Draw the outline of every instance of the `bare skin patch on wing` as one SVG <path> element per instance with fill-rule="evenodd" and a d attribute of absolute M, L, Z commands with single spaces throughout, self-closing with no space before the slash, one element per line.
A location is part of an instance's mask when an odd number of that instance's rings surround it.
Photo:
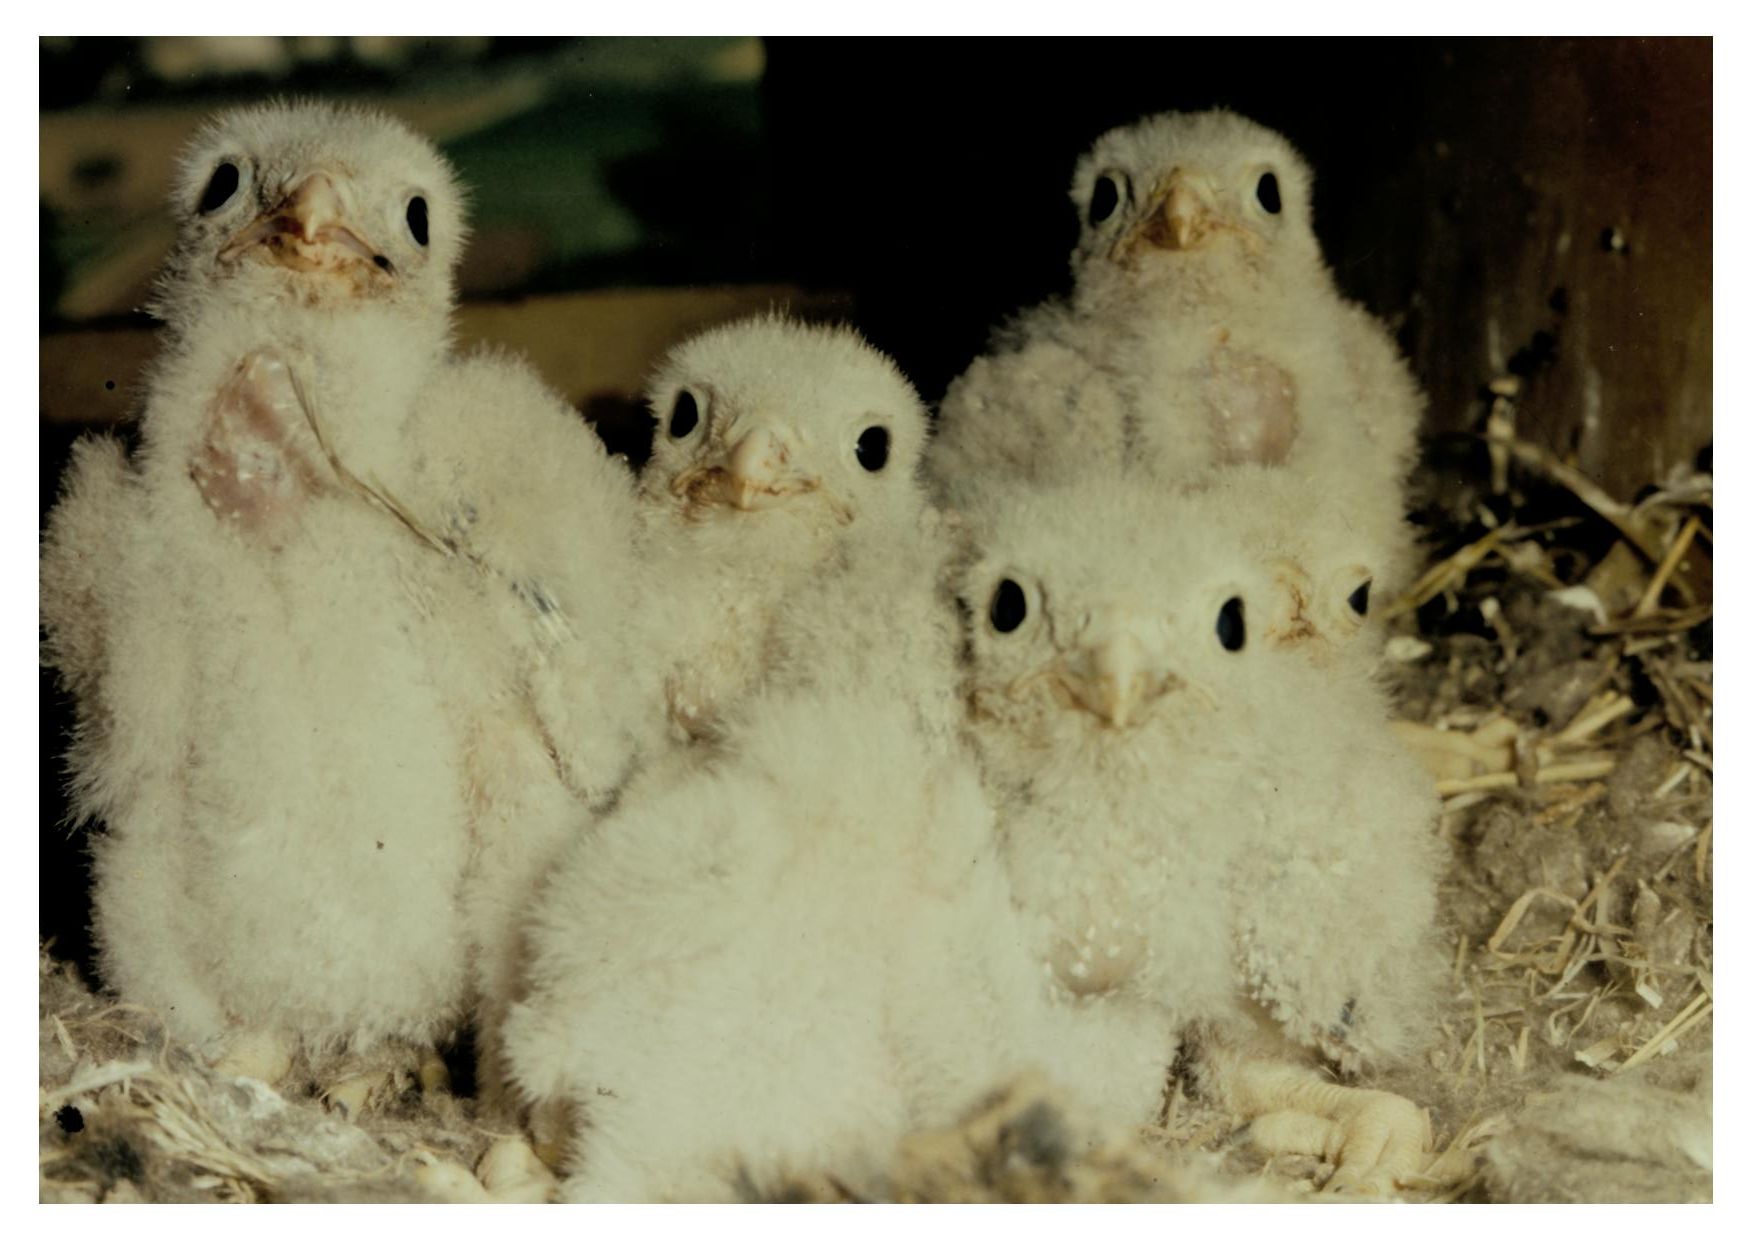
<path fill-rule="evenodd" d="M 306 419 L 286 361 L 268 350 L 245 356 L 209 404 L 206 430 L 190 464 L 190 474 L 207 505 L 218 517 L 248 535 L 273 546 L 281 543 L 294 525 L 303 506 L 323 485 L 310 455 L 298 445 Z"/>

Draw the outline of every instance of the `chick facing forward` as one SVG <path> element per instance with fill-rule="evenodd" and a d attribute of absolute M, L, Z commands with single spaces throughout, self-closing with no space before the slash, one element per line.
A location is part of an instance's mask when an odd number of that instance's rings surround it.
<path fill-rule="evenodd" d="M 765 679 L 764 642 L 786 596 L 840 552 L 845 535 L 855 528 L 914 524 L 925 505 L 916 469 L 927 431 L 926 413 L 910 384 L 890 361 L 848 328 L 825 328 L 767 316 L 712 329 L 680 345 L 662 362 L 648 388 L 648 402 L 658 422 L 652 456 L 640 479 L 645 548 L 663 598 L 661 621 L 648 627 L 651 648 L 662 665 L 671 718 L 679 737 L 707 736 L 736 697 Z"/>
<path fill-rule="evenodd" d="M 1324 485 L 1326 507 L 1354 509 L 1363 522 L 1394 521 L 1397 530 L 1379 568 L 1391 589 L 1412 566 L 1412 543 L 1403 527 L 1404 485 L 1424 401 L 1382 325 L 1339 295 L 1311 230 L 1311 170 L 1282 137 L 1233 113 L 1217 112 L 1158 115 L 1103 135 L 1081 159 L 1070 191 L 1082 228 L 1071 263 L 1076 281 L 1070 298 L 1025 312 L 999 334 L 990 355 L 973 364 L 942 400 L 941 437 L 967 469 L 1033 441 L 1033 470 L 1059 459 L 1122 458 L 1159 473 L 1185 476 L 1222 463 L 1288 465 Z M 1027 373 L 1050 374 L 1055 382 L 1024 397 Z"/>
<path fill-rule="evenodd" d="M 1318 1145 L 1359 1123 L 1365 1138 L 1335 1152 L 1349 1182 L 1369 1185 L 1416 1170 L 1424 1118 L 1405 1100 L 1325 1084 L 1281 1035 L 1324 1048 L 1329 1028 L 1357 1015 L 1363 990 L 1380 1046 L 1397 1049 L 1419 992 L 1404 989 L 1389 948 L 1355 940 L 1350 903 L 1381 883 L 1389 893 L 1394 947 L 1405 960 L 1430 929 L 1432 872 L 1423 833 L 1427 791 L 1406 764 L 1382 793 L 1354 787 L 1355 773 L 1325 764 L 1372 753 L 1365 740 L 1326 740 L 1325 733 L 1387 736 L 1382 708 L 1357 662 L 1337 662 L 1336 673 L 1254 630 L 1253 617 L 1278 607 L 1279 574 L 1246 552 L 1251 535 L 1222 508 L 1226 496 L 1178 495 L 1093 481 L 1030 490 L 995 481 L 960 499 L 980 552 L 963 577 L 972 738 L 999 808 L 1000 845 L 1031 953 L 1061 1011 L 1045 1066 L 1114 1124 L 1143 1124 L 1155 1113 L 1182 1034 L 1192 1028 L 1239 1030 L 1207 1055 L 1211 1083 L 1248 1117 L 1315 1110 L 1316 1129 L 1270 1120 L 1261 1131 Z M 1344 729 L 1306 729 L 1304 719 L 1334 714 Z M 1327 818 L 1353 815 L 1323 843 Z M 1370 1135 L 1381 1122 L 1389 1139 L 1373 1149 Z M 1252 1025 L 1259 998 L 1274 1014 Z"/>
<path fill-rule="evenodd" d="M 276 105 L 222 114 L 191 143 L 175 182 L 178 240 L 154 296 L 168 339 L 149 376 L 133 487 L 103 528 L 79 527 L 115 544 L 96 594 L 103 673 L 78 704 L 81 718 L 103 719 L 103 743 L 73 752 L 78 810 L 109 821 L 96 844 L 96 924 L 106 982 L 128 1000 L 160 1011 L 174 1034 L 259 1076 L 281 1074 L 296 1048 L 367 1047 L 388 1038 L 426 1044 L 456 1020 L 467 966 L 454 901 L 469 849 L 464 809 L 454 776 L 456 739 L 426 659 L 409 634 L 446 559 L 397 517 L 374 480 L 408 457 L 403 431 L 411 403 L 447 348 L 452 270 L 463 241 L 462 203 L 447 166 L 429 145 L 386 117 L 313 105 Z M 50 652 L 78 622 L 44 593 Z M 69 539 L 46 548 L 49 561 L 92 553 Z"/>

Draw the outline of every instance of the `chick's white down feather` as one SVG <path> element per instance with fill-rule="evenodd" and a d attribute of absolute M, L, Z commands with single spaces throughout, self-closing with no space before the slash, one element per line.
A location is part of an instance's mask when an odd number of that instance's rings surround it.
<path fill-rule="evenodd" d="M 1324 484 L 1323 510 L 1342 513 L 1381 538 L 1372 557 L 1387 589 L 1397 588 L 1413 563 L 1413 544 L 1403 523 L 1403 488 L 1423 399 L 1382 327 L 1338 293 L 1311 231 L 1311 170 L 1280 136 L 1230 112 L 1158 115 L 1106 134 L 1079 161 L 1071 194 L 1081 222 L 1071 297 L 1026 310 L 996 336 L 991 352 L 972 364 L 943 398 L 937 472 L 943 478 L 1001 467 L 1034 477 L 1127 461 L 1162 476 L 1193 474 L 1214 464 L 1283 463 Z"/>
<path fill-rule="evenodd" d="M 185 158 L 174 201 L 180 236 L 154 299 L 169 336 L 148 382 L 137 471 L 102 535 L 116 546 L 93 601 L 102 625 L 102 679 L 78 706 L 81 719 L 103 719 L 102 744 L 74 751 L 76 808 L 110 823 L 96 846 L 96 920 L 106 980 L 127 999 L 158 1009 L 177 1035 L 215 1049 L 239 1031 L 300 1035 L 313 1046 L 392 1035 L 425 1041 L 456 1019 L 467 962 L 453 907 L 469 844 L 455 770 L 458 736 L 427 661 L 409 635 L 445 561 L 348 486 L 327 461 L 331 449 L 358 478 L 380 477 L 403 459 L 408 409 L 446 349 L 452 268 L 461 248 L 461 204 L 447 167 L 426 142 L 376 115 L 316 106 L 273 106 L 225 114 L 200 133 Z M 44 595 L 49 642 L 80 623 Z M 51 541 L 49 559 L 89 552 Z"/>

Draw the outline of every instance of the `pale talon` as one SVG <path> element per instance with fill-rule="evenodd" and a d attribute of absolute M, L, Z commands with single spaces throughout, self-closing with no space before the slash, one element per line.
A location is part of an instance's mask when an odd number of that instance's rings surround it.
<path fill-rule="evenodd" d="M 496 1202 L 523 1203 L 542 1203 L 551 1200 L 559 1181 L 536 1149 L 522 1137 L 507 1137 L 494 1142 L 481 1157 L 475 1173 L 490 1199 Z"/>
<path fill-rule="evenodd" d="M 329 1087 L 322 1095 L 322 1102 L 325 1108 L 353 1120 L 367 1111 L 382 1104 L 396 1092 L 397 1074 L 383 1070 L 362 1073 L 340 1080 Z"/>

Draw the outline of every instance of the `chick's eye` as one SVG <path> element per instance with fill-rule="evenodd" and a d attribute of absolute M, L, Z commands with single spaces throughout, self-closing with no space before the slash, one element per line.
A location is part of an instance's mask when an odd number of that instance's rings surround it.
<path fill-rule="evenodd" d="M 203 193 L 198 206 L 199 213 L 208 214 L 222 206 L 232 198 L 240 185 L 240 172 L 235 164 L 227 161 L 219 165 L 214 171 Z"/>
<path fill-rule="evenodd" d="M 1235 653 L 1244 647 L 1246 638 L 1243 600 L 1237 596 L 1227 600 L 1221 608 L 1216 621 L 1216 634 L 1223 648 Z"/>
<path fill-rule="evenodd" d="M 1114 178 L 1108 174 L 1099 176 L 1093 188 L 1088 210 L 1089 222 L 1096 225 L 1102 223 L 1113 215 L 1120 201 L 1120 191 Z"/>
<path fill-rule="evenodd" d="M 888 459 L 890 447 L 890 433 L 883 427 L 876 426 L 865 429 L 859 437 L 856 444 L 856 454 L 858 461 L 867 472 L 876 473 L 884 468 Z"/>
<path fill-rule="evenodd" d="M 1368 611 L 1371 580 L 1363 581 L 1348 597 L 1347 602 L 1351 610 L 1359 616 L 1365 616 Z"/>
<path fill-rule="evenodd" d="M 1011 633 L 1021 626 L 1027 616 L 1027 606 L 1024 590 L 1012 579 L 1003 579 L 999 584 L 992 598 L 989 611 L 991 625 L 999 633 Z"/>
<path fill-rule="evenodd" d="M 1271 214 L 1279 214 L 1283 208 L 1278 179 L 1273 172 L 1265 172 L 1259 179 L 1256 189 L 1257 200 L 1264 210 Z"/>
<path fill-rule="evenodd" d="M 409 231 L 416 243 L 423 247 L 429 245 L 429 230 L 428 205 L 423 197 L 415 196 L 408 202 L 406 210 L 406 220 Z"/>
<path fill-rule="evenodd" d="M 696 398 L 687 390 L 681 390 L 675 399 L 669 425 L 669 434 L 676 440 L 686 438 L 698 424 L 699 416 Z"/>

